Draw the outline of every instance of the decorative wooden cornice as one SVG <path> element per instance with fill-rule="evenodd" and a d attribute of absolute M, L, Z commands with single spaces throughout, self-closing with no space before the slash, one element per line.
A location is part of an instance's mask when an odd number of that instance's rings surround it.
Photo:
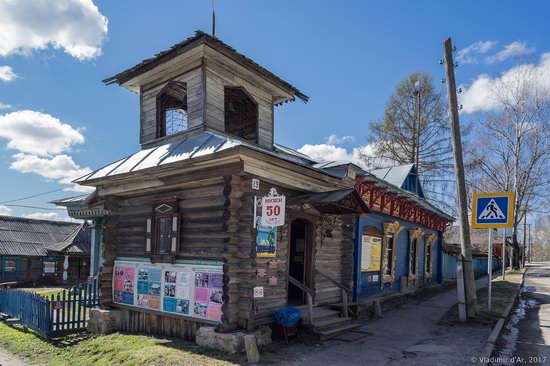
<path fill-rule="evenodd" d="M 444 231 L 450 221 L 444 216 L 428 209 L 422 206 L 410 197 L 391 190 L 391 188 L 379 186 L 376 182 L 366 179 L 366 177 L 358 177 L 356 180 L 355 188 L 367 206 L 374 212 L 384 213 L 399 219 L 411 221 L 436 231 Z"/>

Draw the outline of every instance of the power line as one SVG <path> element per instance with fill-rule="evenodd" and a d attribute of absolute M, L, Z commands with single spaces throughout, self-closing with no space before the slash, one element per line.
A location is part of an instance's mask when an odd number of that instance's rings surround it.
<path fill-rule="evenodd" d="M 17 199 L 10 200 L 8 201 L 0 202 L 0 205 L 6 205 L 4 204 L 15 202 L 32 198 L 48 194 L 56 192 L 63 190 L 63 188 L 59 188 L 59 189 L 54 190 L 38 194 Z"/>
<path fill-rule="evenodd" d="M 35 209 L 46 210 L 66 210 L 66 208 L 53 208 L 39 207 L 37 206 L 21 205 L 7 204 L 3 206 L 10 207 L 29 208 Z"/>

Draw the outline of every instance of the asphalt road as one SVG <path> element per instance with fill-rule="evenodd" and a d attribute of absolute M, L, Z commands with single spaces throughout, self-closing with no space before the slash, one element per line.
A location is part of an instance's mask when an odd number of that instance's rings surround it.
<path fill-rule="evenodd" d="M 497 345 L 497 350 L 494 354 L 496 358 L 494 364 L 515 365 L 529 364 L 533 365 L 540 364 L 550 365 L 550 263 L 533 263 L 528 266 L 525 276 L 523 289 L 516 307 L 504 329 Z"/>

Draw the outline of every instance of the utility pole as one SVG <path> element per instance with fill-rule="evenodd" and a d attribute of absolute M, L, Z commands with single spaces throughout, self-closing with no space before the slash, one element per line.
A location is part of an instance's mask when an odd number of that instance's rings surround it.
<path fill-rule="evenodd" d="M 527 241 L 527 221 L 526 223 L 527 217 L 527 212 L 525 208 L 524 213 L 524 219 L 523 242 L 523 252 L 522 259 L 523 269 L 525 266 L 525 260 Z"/>
<path fill-rule="evenodd" d="M 475 282 L 472 261 L 472 255 L 466 190 L 462 148 L 461 135 L 459 120 L 458 107 L 453 57 L 452 54 L 453 50 L 450 36 L 443 42 L 446 78 L 447 84 L 452 136 L 452 141 L 454 160 L 455 175 L 457 186 L 458 211 L 460 230 L 461 248 L 464 264 L 464 283 L 466 299 L 467 314 L 468 318 L 474 317 L 477 313 L 477 302 Z"/>
<path fill-rule="evenodd" d="M 414 127 L 415 133 L 415 149 L 414 154 L 415 156 L 414 161 L 415 159 L 416 175 L 416 192 L 419 196 L 419 176 L 420 172 L 419 163 L 419 154 L 420 136 L 421 114 L 420 98 L 421 90 L 420 80 L 415 81 L 415 90 L 417 98 L 417 117 L 415 123 L 415 129 Z"/>
<path fill-rule="evenodd" d="M 531 263 L 531 224 L 529 224 L 529 263 Z"/>

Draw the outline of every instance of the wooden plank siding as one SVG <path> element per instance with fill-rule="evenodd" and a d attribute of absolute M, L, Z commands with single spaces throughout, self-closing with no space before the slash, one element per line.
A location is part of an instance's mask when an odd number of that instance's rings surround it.
<path fill-rule="evenodd" d="M 224 86 L 239 86 L 244 87 L 258 105 L 258 145 L 268 148 L 272 148 L 273 144 L 273 131 L 272 108 L 273 104 L 271 95 L 261 89 L 256 87 L 232 72 L 227 68 L 223 67 L 211 60 L 206 63 L 206 125 L 211 128 L 223 131 L 225 130 L 224 113 Z"/>
<path fill-rule="evenodd" d="M 142 145 L 153 141 L 157 139 L 157 121 L 156 98 L 159 92 L 166 86 L 169 81 L 177 81 L 187 83 L 188 128 L 192 128 L 201 125 L 203 122 L 202 70 L 199 63 L 198 65 L 194 64 L 189 65 L 190 70 L 171 79 L 165 80 L 159 83 L 158 81 L 153 85 L 144 85 L 140 94 L 140 127 L 140 141 Z"/>

